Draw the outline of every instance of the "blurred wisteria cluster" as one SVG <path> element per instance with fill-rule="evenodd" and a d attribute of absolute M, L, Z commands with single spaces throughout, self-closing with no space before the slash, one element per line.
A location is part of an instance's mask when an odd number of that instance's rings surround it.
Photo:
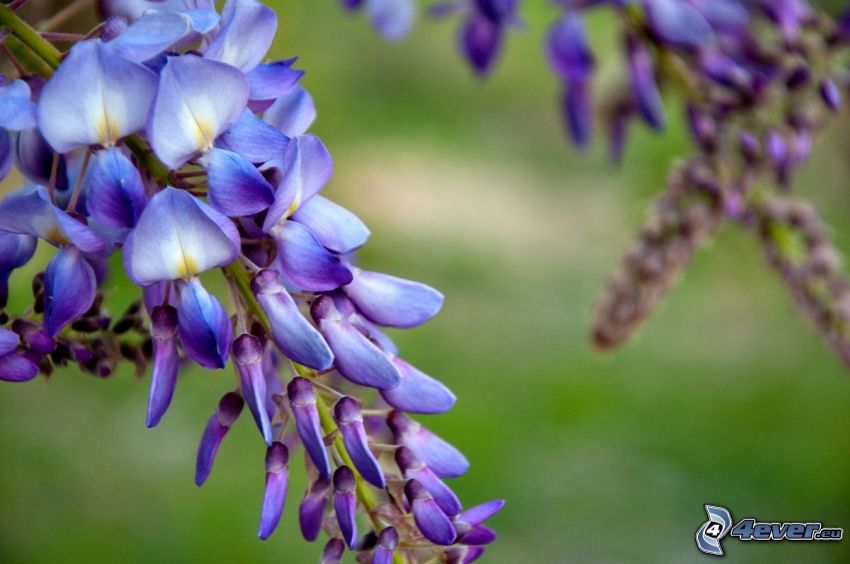
<path fill-rule="evenodd" d="M 407 414 L 438 414 L 452 409 L 456 397 L 441 383 L 404 361 L 383 328 L 414 328 L 439 313 L 444 297 L 428 285 L 357 267 L 354 254 L 369 238 L 369 230 L 354 214 L 320 195 L 332 175 L 333 163 L 327 148 L 309 129 L 317 114 L 310 94 L 298 85 L 303 72 L 294 68 L 295 59 L 265 61 L 278 27 L 275 12 L 253 0 L 227 0 L 219 14 L 211 2 L 105 3 L 106 20 L 83 37 L 38 32 L 15 14 L 22 1 L 0 7 L 2 51 L 18 72 L 0 85 L 0 159 L 3 178 L 15 167 L 26 184 L 0 201 L 0 381 L 25 382 L 70 364 L 101 378 L 111 376 L 120 362 L 132 363 L 139 376 L 151 373 L 146 425 L 157 426 L 173 401 L 180 371 L 192 362 L 211 371 L 225 369 L 232 358 L 236 385 L 212 410 L 198 447 L 195 483 L 207 481 L 220 445 L 246 405 L 265 447 L 265 488 L 258 534 L 264 540 L 276 530 L 286 500 L 291 450 L 301 445 L 310 483 L 299 505 L 300 528 L 307 541 L 328 535 L 321 562 L 338 562 L 346 549 L 358 551 L 358 559 L 377 563 L 432 560 L 471 563 L 496 536 L 483 522 L 502 508 L 498 499 L 465 510 L 444 479 L 464 475 L 469 465 L 463 454 Z M 32 279 L 32 301 L 7 304 L 9 276 L 33 259 L 38 242 L 54 248 L 44 270 Z M 139 298 L 116 316 L 105 309 L 101 283 L 127 277 L 138 289 Z M 63 53 L 47 40 L 53 38 L 72 45 Z M 227 288 L 226 296 L 209 292 L 210 285 Z"/>
<path fill-rule="evenodd" d="M 591 337 L 596 346 L 607 349 L 622 345 L 654 310 L 698 249 L 726 223 L 734 223 L 753 233 L 762 247 L 767 263 L 782 277 L 799 308 L 845 363 L 850 367 L 850 281 L 816 207 L 792 194 L 794 172 L 806 162 L 818 134 L 839 111 L 850 81 L 847 64 L 850 45 L 850 9 L 828 9 L 827 2 L 817 3 L 804 0 L 558 0 L 551 2 L 556 18 L 543 42 L 543 53 L 562 86 L 559 94 L 563 123 L 574 146 L 585 147 L 591 142 L 595 129 L 603 129 L 613 162 L 620 162 L 627 145 L 629 128 L 637 122 L 663 133 L 671 110 L 683 113 L 689 126 L 692 152 L 672 164 L 667 186 L 655 202 L 651 214 L 597 303 Z M 430 14 L 441 17 L 457 14 L 461 19 L 457 39 L 460 52 L 475 73 L 484 76 L 493 70 L 511 29 L 523 29 L 520 0 L 455 0 L 432 4 Z M 608 9 L 621 49 L 622 81 L 600 92 L 594 81 L 595 70 L 604 62 L 596 60 L 584 24 L 589 12 Z M 372 18 L 385 36 L 389 23 Z M 408 5 L 407 0 L 396 0 L 396 6 Z M 413 20 L 397 18 L 396 25 Z"/>

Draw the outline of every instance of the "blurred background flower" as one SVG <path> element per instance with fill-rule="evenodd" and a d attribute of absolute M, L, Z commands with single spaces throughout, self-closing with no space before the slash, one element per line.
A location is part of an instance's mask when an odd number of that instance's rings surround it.
<path fill-rule="evenodd" d="M 720 230 L 718 244 L 698 253 L 688 275 L 630 344 L 611 356 L 593 352 L 586 337 L 594 300 L 642 221 L 651 198 L 666 181 L 668 167 L 687 147 L 687 117 L 668 110 L 668 133 L 662 137 L 636 126 L 619 170 L 610 166 L 604 146 L 580 155 L 567 148 L 557 106 L 558 79 L 547 69 L 541 39 L 559 11 L 544 2 L 526 2 L 522 12 L 528 32 L 513 32 L 488 80 L 476 80 L 456 54 L 454 25 L 422 21 L 406 41 L 390 45 L 378 39 L 363 18 L 349 17 L 334 2 L 272 1 L 281 21 L 272 57 L 296 53 L 320 113 L 314 129 L 333 152 L 336 169 L 327 194 L 362 217 L 376 235 L 362 254 L 362 266 L 422 281 L 441 289 L 447 297 L 442 313 L 417 332 L 392 332 L 410 362 L 445 382 L 458 396 L 457 408 L 443 417 L 420 419 L 463 451 L 474 465 L 465 476 L 451 481 L 456 493 L 470 505 L 499 493 L 508 504 L 490 523 L 501 537 L 485 558 L 491 562 L 696 560 L 693 533 L 704 519 L 703 503 L 730 506 L 734 516 L 778 520 L 806 519 L 850 527 L 850 412 L 846 408 L 850 384 L 844 369 L 797 314 L 779 279 L 765 268 L 758 243 L 731 224 Z M 296 503 L 288 503 L 278 534 L 263 544 L 254 537 L 262 490 L 263 446 L 248 418 L 234 425 L 203 490 L 192 487 L 195 447 L 211 407 L 233 385 L 230 373 L 186 372 L 168 418 L 152 431 L 144 427 L 148 383 L 127 370 L 104 382 L 69 370 L 57 372 L 47 385 L 0 386 L 0 493 L 0 559 L 4 562 L 262 562 L 315 560 L 322 547 L 300 540 Z M 798 191 L 821 206 L 839 249 L 850 251 L 849 131 L 845 117 L 835 120 L 796 179 Z M 736 544 L 734 554 L 750 561 L 794 560 L 844 562 L 850 559 L 848 544 Z M 586 29 L 594 46 L 599 87 L 620 81 L 625 71 L 611 30 L 609 13 L 591 13 Z M 35 260 L 11 279 L 9 303 L 30 299 L 29 279 L 45 261 Z M 127 280 L 113 279 L 104 287 L 113 303 L 126 302 Z M 292 465 L 292 492 L 303 491 L 304 468 Z M 18 178 L 8 178 L 3 193 L 18 185 Z"/>

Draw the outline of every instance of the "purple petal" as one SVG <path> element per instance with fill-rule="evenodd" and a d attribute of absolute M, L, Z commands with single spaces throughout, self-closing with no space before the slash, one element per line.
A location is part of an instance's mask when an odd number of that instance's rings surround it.
<path fill-rule="evenodd" d="M 592 133 L 593 110 L 590 96 L 589 83 L 585 81 L 569 83 L 564 91 L 563 108 L 571 139 L 577 147 L 583 147 L 587 145 Z"/>
<path fill-rule="evenodd" d="M 295 60 L 278 61 L 262 64 L 256 67 L 246 75 L 249 83 L 251 100 L 273 100 L 293 89 L 304 74 L 304 71 L 290 68 Z"/>
<path fill-rule="evenodd" d="M 27 179 L 37 184 L 47 185 L 50 179 L 54 152 L 37 128 L 29 128 L 18 133 L 15 140 L 15 163 L 17 168 Z M 66 160 L 64 156 L 60 156 L 56 176 L 56 192 L 65 192 L 68 188 L 68 181 L 66 167 Z"/>
<path fill-rule="evenodd" d="M 486 17 L 476 15 L 470 18 L 461 28 L 460 43 L 461 51 L 472 66 L 474 71 L 481 76 L 486 75 L 490 70 L 497 57 L 501 47 L 502 33 L 501 27 L 490 19 Z"/>
<path fill-rule="evenodd" d="M 281 157 L 284 153 L 289 142 L 289 138 L 269 124 L 256 118 L 250 110 L 245 110 L 237 121 L 224 133 L 216 141 L 217 146 L 238 153 L 252 163 L 263 163 Z"/>
<path fill-rule="evenodd" d="M 274 442 L 269 446 L 266 456 L 266 483 L 258 535 L 261 540 L 266 540 L 275 530 L 280 520 L 285 505 L 289 472 L 288 463 L 289 454 L 286 446 L 281 442 Z"/>
<path fill-rule="evenodd" d="M 333 499 L 336 518 L 344 541 L 351 550 L 355 547 L 357 539 L 356 509 L 357 503 L 355 494 L 356 484 L 353 472 L 346 466 L 340 466 L 334 473 L 333 477 L 334 491 Z"/>
<path fill-rule="evenodd" d="M 251 286 L 258 301 L 269 319 L 274 340 L 282 352 L 291 360 L 317 370 L 327 370 L 333 363 L 333 354 L 321 334 L 304 317 L 280 280 L 278 273 L 272 270 L 262 270 L 253 278 Z"/>
<path fill-rule="evenodd" d="M 401 376 L 399 385 L 392 389 L 380 391 L 385 401 L 393 407 L 402 411 L 413 413 L 432 414 L 444 413 L 450 410 L 456 401 L 456 397 L 446 386 L 396 356 L 392 361 Z"/>
<path fill-rule="evenodd" d="M 16 350 L 20 341 L 20 337 L 16 332 L 0 327 L 0 356 L 4 356 Z"/>
<path fill-rule="evenodd" d="M 45 314 L 44 327 L 49 336 L 55 336 L 66 326 L 84 314 L 93 305 L 96 289 L 95 272 L 77 248 L 69 247 L 60 250 L 49 263 L 45 273 Z"/>
<path fill-rule="evenodd" d="M 149 400 L 146 421 L 146 426 L 150 428 L 156 426 L 168 408 L 172 400 L 179 366 L 179 358 L 177 346 L 177 311 L 169 305 L 155 307 L 151 314 L 152 325 L 151 332 L 153 340 L 153 367 Z"/>
<path fill-rule="evenodd" d="M 409 33 L 413 26 L 416 16 L 416 9 L 414 0 L 364 0 L 365 9 L 373 26 L 384 38 L 391 40 L 401 40 Z"/>
<path fill-rule="evenodd" d="M 299 205 L 317 194 L 330 179 L 333 169 L 333 162 L 330 154 L 319 138 L 313 135 L 305 135 L 291 139 L 283 159 L 283 177 L 276 191 L 274 205 L 270 208 L 262 229 L 267 233 L 277 224 L 296 211 Z"/>
<path fill-rule="evenodd" d="M 430 469 L 440 477 L 456 477 L 465 473 L 469 467 L 469 461 L 454 447 L 418 423 L 408 418 L 400 412 L 393 410 L 387 418 L 387 422 L 395 438 L 396 443 L 408 447 L 418 459 L 425 463 Z"/>
<path fill-rule="evenodd" d="M 295 421 L 297 431 L 307 453 L 323 478 L 329 480 L 331 473 L 330 461 L 323 440 L 323 436 L 314 392 L 312 384 L 304 378 L 294 377 L 287 387 L 287 393 Z"/>
<path fill-rule="evenodd" d="M 135 226 L 147 201 L 144 187 L 140 174 L 129 159 L 117 149 L 109 149 L 96 155 L 90 169 L 87 187 L 88 191 L 87 210 L 92 217 L 109 226 L 131 228 Z"/>
<path fill-rule="evenodd" d="M 170 57 L 161 72 L 159 86 L 147 126 L 147 133 L 152 147 L 157 156 L 172 169 L 178 169 L 194 155 L 211 149 L 216 138 L 238 120 L 247 104 L 249 87 L 243 73 L 229 65 L 191 55 L 183 55 L 178 57 Z"/>
<path fill-rule="evenodd" d="M 711 26 L 696 7 L 687 1 L 677 0 L 645 0 L 648 27 L 662 42 L 679 47 L 690 48 L 697 48 L 707 43 L 712 39 L 713 33 Z"/>
<path fill-rule="evenodd" d="M 426 489 L 446 515 L 451 516 L 458 514 L 462 508 L 459 500 L 452 490 L 430 469 L 416 457 L 409 448 L 402 446 L 396 450 L 395 459 L 405 479 L 415 479 Z"/>
<path fill-rule="evenodd" d="M 503 508 L 505 504 L 504 500 L 491 500 L 468 509 L 456 517 L 456 521 L 460 523 L 464 523 L 471 527 L 473 527 L 480 524 L 497 513 Z"/>
<path fill-rule="evenodd" d="M 86 253 L 98 254 L 106 251 L 106 244 L 92 229 L 73 218 L 50 203 L 46 190 L 41 186 L 34 188 L 27 188 L 11 195 L 0 203 L 0 231 L 30 235 L 42 238 L 57 246 L 71 244 Z"/>
<path fill-rule="evenodd" d="M 209 160 L 207 165 L 208 179 L 208 195 L 210 204 L 218 210 L 227 215 L 234 216 L 246 216 L 255 214 L 267 208 L 274 200 L 272 187 L 252 164 L 239 154 L 222 149 L 212 149 L 208 155 Z"/>
<path fill-rule="evenodd" d="M 835 81 L 832 78 L 828 77 L 821 82 L 819 89 L 822 99 L 827 107 L 834 112 L 838 112 L 840 110 L 842 102 L 842 94 Z"/>
<path fill-rule="evenodd" d="M 311 291 L 330 291 L 349 284 L 352 280 L 352 273 L 338 258 L 325 249 L 308 229 L 299 223 L 292 221 L 288 221 L 272 229 L 272 235 L 276 240 L 279 253 L 278 258 L 281 270 L 285 277 L 300 289 Z"/>
<path fill-rule="evenodd" d="M 180 338 L 187 355 L 200 365 L 212 369 L 221 368 L 225 366 L 229 352 L 232 330 L 230 319 L 218 299 L 205 290 L 198 279 L 194 278 L 183 284 L 180 293 L 180 302 L 178 308 L 178 321 Z"/>
<path fill-rule="evenodd" d="M 243 400 L 236 392 L 229 392 L 222 397 L 214 413 L 207 424 L 202 437 L 197 455 L 195 480 L 196 486 L 201 486 L 209 476 L 216 454 L 222 440 L 243 409 Z"/>
<path fill-rule="evenodd" d="M 364 244 L 370 235 L 370 231 L 360 219 L 350 211 L 317 194 L 303 203 L 291 218 L 308 227 L 320 243 L 326 248 L 337 253 L 344 254 L 355 250 Z"/>
<path fill-rule="evenodd" d="M 655 78 L 655 73 L 650 54 L 644 44 L 633 35 L 628 35 L 627 40 L 627 50 L 632 89 L 637 101 L 638 108 L 648 124 L 655 129 L 663 129 L 665 122 L 664 111 L 662 101 Z"/>
<path fill-rule="evenodd" d="M 37 111 L 39 127 L 45 138 L 57 152 L 66 153 L 76 148 L 96 144 L 112 147 L 120 138 L 143 128 L 157 87 L 157 76 L 144 66 L 114 54 L 99 40 L 88 40 L 77 43 L 41 90 Z"/>
<path fill-rule="evenodd" d="M 584 81 L 592 71 L 594 66 L 593 56 L 588 41 L 583 18 L 574 12 L 568 12 L 550 28 L 547 44 L 547 53 L 550 65 L 559 76 L 568 81 Z"/>
<path fill-rule="evenodd" d="M 309 487 L 299 507 L 299 524 L 303 536 L 307 541 L 312 542 L 316 540 L 320 532 L 326 504 L 327 500 L 327 493 L 331 483 L 327 479 L 319 478 Z"/>
<path fill-rule="evenodd" d="M 346 396 L 337 401 L 334 410 L 334 417 L 343 440 L 344 445 L 354 464 L 357 469 L 369 483 L 380 489 L 386 488 L 386 482 L 380 464 L 369 448 L 367 435 L 363 423 L 359 402 L 353 398 Z"/>
<path fill-rule="evenodd" d="M 199 201 L 185 191 L 167 188 L 155 194 L 146 207 L 136 227 L 128 238 L 131 246 L 125 250 L 125 268 L 133 281 L 141 285 L 146 285 L 156 282 L 191 278 L 204 271 L 231 263 L 238 256 L 239 250 L 232 237 L 233 233 L 226 233 Z M 236 231 L 230 220 L 223 219 L 230 224 L 230 230 Z"/>
<path fill-rule="evenodd" d="M 233 356 L 239 375 L 242 394 L 251 412 L 257 426 L 266 444 L 272 445 L 272 427 L 266 407 L 267 396 L 265 375 L 262 368 L 263 354 L 263 347 L 258 338 L 248 334 L 242 334 L 233 342 Z"/>
<path fill-rule="evenodd" d="M 409 480 L 405 486 L 405 493 L 411 504 L 415 522 L 421 533 L 429 540 L 438 545 L 447 546 L 453 544 L 457 535 L 451 520 L 447 517 L 424 487 L 416 480 Z"/>
<path fill-rule="evenodd" d="M 137 19 L 106 46 L 119 55 L 127 59 L 138 62 L 143 62 L 159 55 L 184 38 L 192 32 L 192 20 L 185 13 L 150 10 Z"/>
<path fill-rule="evenodd" d="M 12 233 L 0 232 L 0 308 L 5 308 L 8 296 L 8 280 L 13 270 L 17 269 L 27 263 L 32 257 L 36 249 L 37 241 L 33 236 L 29 235 Z"/>
<path fill-rule="evenodd" d="M 340 564 L 345 548 L 345 544 L 338 538 L 331 538 L 326 544 L 321 555 L 320 564 Z"/>
<path fill-rule="evenodd" d="M 34 379 L 38 373 L 38 366 L 26 357 L 12 353 L 0 357 L 0 381 L 13 382 L 25 382 Z"/>
<path fill-rule="evenodd" d="M 393 560 L 393 556 L 398 546 L 399 541 L 399 537 L 398 533 L 394 527 L 388 526 L 381 531 L 378 537 L 377 545 L 374 550 L 371 562 L 371 564 L 391 564 Z"/>
<path fill-rule="evenodd" d="M 204 57 L 226 63 L 247 72 L 254 68 L 263 60 L 274 38 L 277 27 L 277 16 L 274 11 L 253 0 L 228 0 L 224 6 L 219 33 L 206 50 Z"/>
<path fill-rule="evenodd" d="M 306 90 L 298 86 L 278 98 L 266 111 L 263 119 L 289 137 L 295 137 L 303 135 L 309 129 L 316 117 L 315 105 L 312 98 Z"/>
<path fill-rule="evenodd" d="M 31 91 L 29 85 L 22 80 L 18 79 L 7 84 L 0 86 L 0 128 L 15 131 L 19 131 L 35 127 L 36 123 L 36 107 L 31 98 Z"/>
<path fill-rule="evenodd" d="M 445 299 L 441 293 L 427 285 L 385 274 L 353 268 L 354 280 L 344 288 L 344 292 L 355 304 L 360 312 L 371 321 L 379 325 L 403 328 L 415 327 L 425 322 L 438 313 Z"/>
<path fill-rule="evenodd" d="M 473 545 L 477 546 L 490 544 L 496 540 L 497 536 L 495 532 L 490 528 L 484 525 L 477 525 L 460 537 L 458 542 L 467 545 Z"/>
<path fill-rule="evenodd" d="M 399 371 L 390 361 L 386 354 L 375 345 L 347 320 L 343 318 L 330 297 L 324 295 L 314 302 L 311 309 L 312 315 L 335 355 L 334 366 L 346 379 L 361 385 L 383 389 L 392 389 L 400 383 Z"/>

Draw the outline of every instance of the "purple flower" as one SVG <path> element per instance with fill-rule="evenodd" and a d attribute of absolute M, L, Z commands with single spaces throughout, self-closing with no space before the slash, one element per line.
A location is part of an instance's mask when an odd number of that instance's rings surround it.
<path fill-rule="evenodd" d="M 37 376 L 38 372 L 38 366 L 27 357 L 16 352 L 19 344 L 19 336 L 14 332 L 4 328 L 0 327 L 0 381 L 13 382 L 23 382 L 31 380 Z"/>
<path fill-rule="evenodd" d="M 272 426 L 266 406 L 267 393 L 265 376 L 262 365 L 263 359 L 263 346 L 259 339 L 253 335 L 241 334 L 233 343 L 233 357 L 240 377 L 240 388 L 257 426 L 266 444 L 272 445 Z"/>
<path fill-rule="evenodd" d="M 391 564 L 395 551 L 398 547 L 399 541 L 399 536 L 397 531 L 394 527 L 390 526 L 383 529 L 378 536 L 378 540 L 372 556 L 371 564 Z"/>
<path fill-rule="evenodd" d="M 331 475 L 330 461 L 323 440 L 323 433 L 321 427 L 315 394 L 312 384 L 304 378 L 295 377 L 290 382 L 287 388 L 287 392 L 297 431 L 308 455 L 324 479 L 329 479 Z"/>
<path fill-rule="evenodd" d="M 418 423 L 409 419 L 399 411 L 392 411 L 387 418 L 387 423 L 394 435 L 396 443 L 408 447 L 416 457 L 427 465 L 438 477 L 455 477 L 463 474 L 469 469 L 469 464 L 465 457 L 454 447 Z"/>
<path fill-rule="evenodd" d="M 347 396 L 338 400 L 334 408 L 334 417 L 343 440 L 344 445 L 355 466 L 365 479 L 376 487 L 382 489 L 386 487 L 386 482 L 379 462 L 369 448 L 367 434 L 363 422 L 363 418 L 360 412 L 360 403 L 355 399 Z"/>
<path fill-rule="evenodd" d="M 223 396 L 204 430 L 197 455 L 195 482 L 200 487 L 208 477 L 218 449 L 224 437 L 241 412 L 244 404 L 242 397 L 233 391 Z"/>
<path fill-rule="evenodd" d="M 655 72 L 650 54 L 645 45 L 635 35 L 628 35 L 626 39 L 626 46 L 632 89 L 639 110 L 647 123 L 654 129 L 663 129 L 665 122 L 663 105 L 655 77 Z"/>
<path fill-rule="evenodd" d="M 281 518 L 286 499 L 289 471 L 288 462 L 289 456 L 287 447 L 282 443 L 277 441 L 269 445 L 266 455 L 265 463 L 266 469 L 266 483 L 258 535 L 260 539 L 265 540 L 274 532 Z"/>
<path fill-rule="evenodd" d="M 355 548 L 357 537 L 356 510 L 357 502 L 355 493 L 356 483 L 354 473 L 346 466 L 341 466 L 334 472 L 333 479 L 334 490 L 333 497 L 333 505 L 340 531 L 347 546 L 351 549 Z"/>
<path fill-rule="evenodd" d="M 155 427 L 170 405 L 174 392 L 179 365 L 177 330 L 178 321 L 177 311 L 169 305 L 156 306 L 151 313 L 151 331 L 153 339 L 153 365 L 150 394 L 146 423 L 148 427 Z"/>
<path fill-rule="evenodd" d="M 310 486 L 307 490 L 303 499 L 299 507 L 299 523 L 302 534 L 305 539 L 311 542 L 315 541 L 320 532 L 329 490 L 331 482 L 327 479 L 319 477 Z"/>
<path fill-rule="evenodd" d="M 431 495 L 417 480 L 411 479 L 405 486 L 405 493 L 411 506 L 417 528 L 429 540 L 436 544 L 445 546 L 453 544 L 457 536 L 455 528 L 451 521 L 440 508 Z"/>

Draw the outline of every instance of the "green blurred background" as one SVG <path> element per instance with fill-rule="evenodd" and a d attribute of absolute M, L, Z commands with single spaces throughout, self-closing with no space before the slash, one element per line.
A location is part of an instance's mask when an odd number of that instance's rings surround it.
<path fill-rule="evenodd" d="M 581 155 L 566 146 L 555 103 L 557 87 L 541 56 L 541 36 L 557 10 L 543 3 L 526 3 L 527 29 L 512 35 L 496 73 L 486 82 L 473 78 L 455 52 L 456 22 L 422 21 L 408 41 L 391 45 L 379 39 L 362 16 L 347 16 L 332 2 L 276 1 L 281 24 L 274 55 L 298 55 L 321 115 L 315 127 L 332 151 L 337 168 L 328 195 L 351 208 L 371 226 L 374 235 L 361 255 L 364 266 L 427 282 L 447 294 L 444 312 L 421 329 L 394 333 L 404 357 L 449 385 L 460 399 L 452 413 L 422 420 L 465 452 L 472 463 L 469 474 L 450 483 L 467 505 L 501 496 L 508 505 L 491 523 L 501 536 L 485 557 L 489 562 L 679 562 L 709 559 L 697 553 L 692 534 L 705 519 L 703 503 L 728 506 L 736 518 L 822 521 L 825 525 L 850 527 L 850 378 L 797 313 L 780 281 L 765 268 L 753 237 L 730 226 L 696 260 L 659 312 L 627 347 L 611 356 L 593 352 L 586 339 L 592 305 L 665 180 L 667 167 L 686 150 L 684 128 L 672 102 L 669 131 L 661 138 L 636 127 L 622 168 L 610 166 L 601 147 Z M 263 446 L 249 418 L 242 417 L 222 447 L 210 480 L 201 490 L 192 485 L 195 450 L 202 429 L 220 395 L 233 385 L 230 372 L 190 371 L 182 377 L 171 409 L 155 431 L 143 427 L 148 383 L 124 371 L 106 382 L 68 370 L 42 381 L 0 387 L 0 562 L 311 562 L 322 549 L 299 538 L 295 511 L 303 491 L 301 464 L 297 462 L 283 525 L 267 543 L 255 539 L 263 482 Z M 823 206 L 840 248 L 849 250 L 850 133 L 841 119 L 817 145 L 814 157 L 799 177 L 798 190 Z M 748 544 L 726 540 L 730 561 L 850 562 L 850 542 Z M 600 51 L 600 84 L 611 86 L 623 77 L 607 18 L 592 17 L 592 37 Z M 13 278 L 18 305 L 28 297 L 28 280 L 37 268 L 29 267 Z M 129 299 L 131 289 L 112 280 L 113 302 Z"/>

